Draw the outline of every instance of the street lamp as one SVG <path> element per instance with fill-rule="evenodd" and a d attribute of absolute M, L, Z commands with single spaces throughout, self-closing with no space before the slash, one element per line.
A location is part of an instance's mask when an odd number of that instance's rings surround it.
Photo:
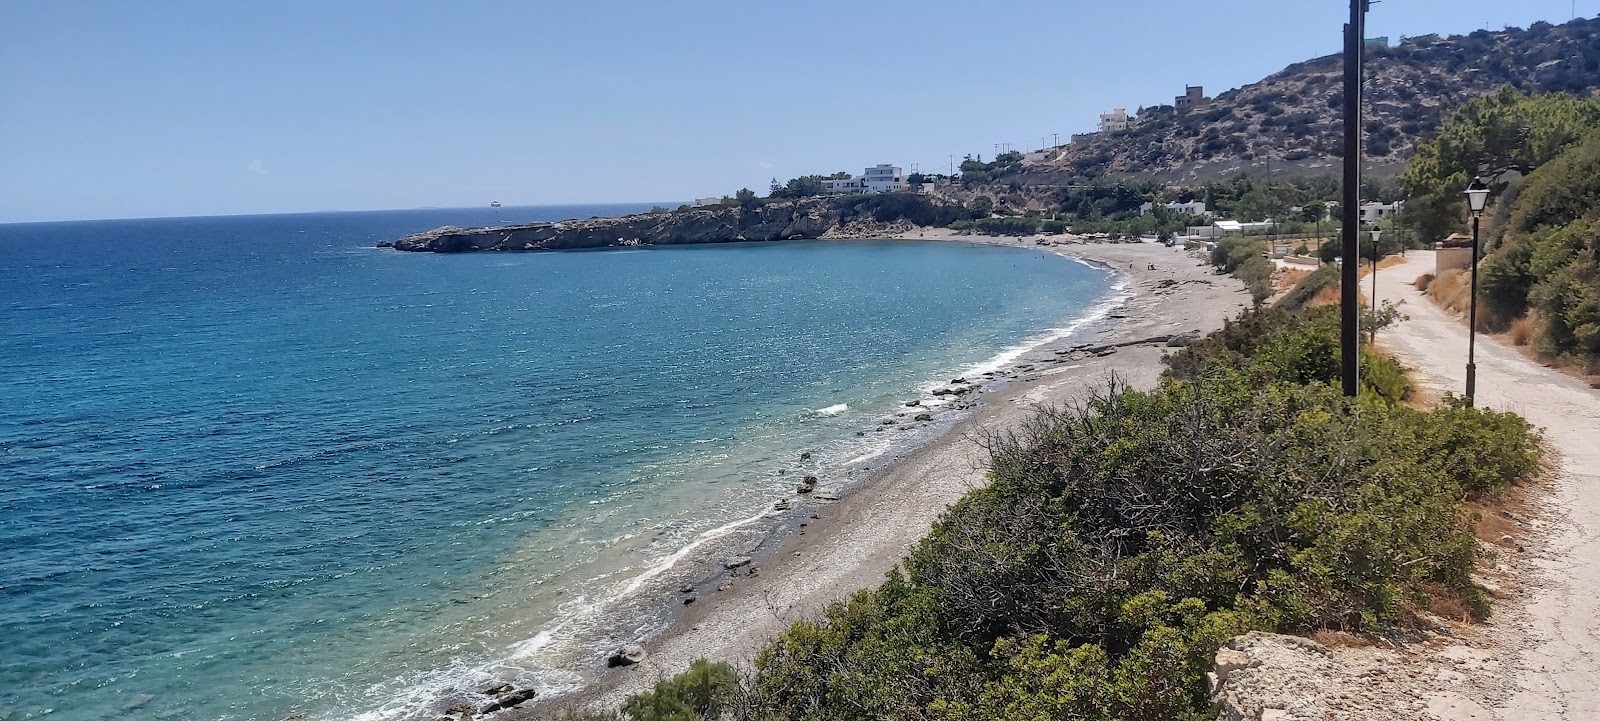
<path fill-rule="evenodd" d="M 1469 209 L 1472 215 L 1473 233 L 1473 241 L 1471 261 L 1471 271 L 1469 313 L 1469 355 L 1466 370 L 1466 395 L 1469 406 L 1473 405 L 1475 394 L 1475 352 L 1477 289 L 1480 248 L 1479 235 L 1481 214 L 1485 209 L 1490 190 L 1481 178 L 1474 178 L 1466 190 Z"/>
<path fill-rule="evenodd" d="M 1372 266 L 1372 291 L 1371 296 L 1372 310 L 1375 315 L 1378 308 L 1377 286 L 1378 262 L 1380 251 L 1379 242 L 1383 231 L 1376 229 L 1371 231 L 1373 256 L 1371 260 Z M 1370 342 L 1375 344 L 1377 328 L 1375 322 L 1369 330 Z"/>

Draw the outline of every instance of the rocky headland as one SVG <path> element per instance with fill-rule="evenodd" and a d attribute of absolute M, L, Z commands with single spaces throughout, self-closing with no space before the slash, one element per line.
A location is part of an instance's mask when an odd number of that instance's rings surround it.
<path fill-rule="evenodd" d="M 799 200 L 697 208 L 665 213 L 648 213 L 617 217 L 469 229 L 446 227 L 404 237 L 391 243 L 397 250 L 445 253 L 479 251 L 541 251 L 636 246 L 816 239 L 846 223 L 845 215 L 824 197 Z"/>

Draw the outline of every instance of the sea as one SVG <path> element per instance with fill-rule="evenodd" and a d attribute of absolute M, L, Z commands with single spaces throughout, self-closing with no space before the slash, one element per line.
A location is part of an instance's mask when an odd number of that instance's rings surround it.
<path fill-rule="evenodd" d="M 868 433 L 885 416 L 954 376 L 993 370 L 1039 343 L 1083 332 L 1123 295 L 1110 273 L 1041 250 L 920 241 L 802 241 L 548 253 L 416 254 L 374 247 L 378 242 L 447 224 L 461 227 L 625 214 L 650 204 L 351 212 L 0 225 L 0 720 L 158 719 L 395 721 L 423 717 L 428 699 L 493 678 L 559 694 L 583 680 L 556 651 L 583 636 L 649 635 L 651 622 L 607 616 L 608 608 L 704 540 L 751 522 L 794 485 L 798 454 L 809 451 L 825 481 L 846 462 L 883 453 L 910 433 Z"/>

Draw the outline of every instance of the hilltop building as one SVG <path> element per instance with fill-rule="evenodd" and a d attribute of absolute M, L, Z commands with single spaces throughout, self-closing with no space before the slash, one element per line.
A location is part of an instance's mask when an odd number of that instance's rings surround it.
<path fill-rule="evenodd" d="M 704 207 L 718 205 L 723 201 L 720 197 L 713 196 L 711 197 L 698 198 L 694 200 L 693 205 L 696 207 Z"/>
<path fill-rule="evenodd" d="M 1118 132 L 1128 130 L 1131 126 L 1132 120 L 1124 108 L 1117 108 L 1110 113 L 1101 114 L 1099 121 L 1099 132 Z"/>
<path fill-rule="evenodd" d="M 862 175 L 847 179 L 825 179 L 823 183 L 825 191 L 830 194 L 848 194 L 902 192 L 910 190 L 910 186 L 900 167 L 887 164 L 880 164 L 866 169 Z"/>
<path fill-rule="evenodd" d="M 1185 94 L 1180 96 L 1176 96 L 1174 102 L 1174 107 L 1180 112 L 1186 111 L 1203 104 L 1208 100 L 1205 96 L 1203 86 L 1186 86 Z"/>

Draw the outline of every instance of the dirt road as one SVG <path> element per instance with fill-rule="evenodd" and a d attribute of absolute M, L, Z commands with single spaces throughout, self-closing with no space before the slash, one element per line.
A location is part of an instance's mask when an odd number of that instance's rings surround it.
<path fill-rule="evenodd" d="M 1600 719 L 1600 390 L 1531 361 L 1516 350 L 1480 334 L 1477 345 L 1477 402 L 1481 406 L 1517 412 L 1544 429 L 1559 469 L 1550 503 L 1561 521 L 1552 531 L 1547 550 L 1537 558 L 1529 576 L 1536 589 L 1511 624 L 1492 628 L 1506 647 L 1518 649 L 1514 657 L 1505 658 L 1504 674 L 1516 689 L 1488 712 L 1503 721 L 1575 721 Z M 1419 275 L 1434 272 L 1434 252 L 1413 252 L 1403 265 L 1380 270 L 1377 283 L 1378 301 L 1405 301 L 1401 309 L 1410 319 L 1380 334 L 1378 342 L 1415 370 L 1415 377 L 1431 395 L 1464 391 L 1468 330 L 1461 320 L 1435 306 L 1411 285 Z M 1362 280 L 1362 293 L 1371 294 L 1371 280 Z"/>

